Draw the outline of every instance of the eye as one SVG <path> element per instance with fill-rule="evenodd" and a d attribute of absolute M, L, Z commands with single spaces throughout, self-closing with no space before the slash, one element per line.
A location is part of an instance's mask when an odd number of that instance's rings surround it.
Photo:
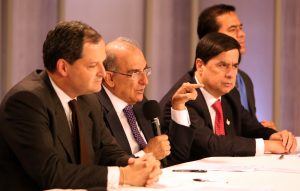
<path fill-rule="evenodd" d="M 240 64 L 233 64 L 233 68 L 237 69 L 239 65 Z"/>
<path fill-rule="evenodd" d="M 234 28 L 230 28 L 228 31 L 231 33 L 233 33 L 237 31 L 237 28 L 233 27 Z"/>
<path fill-rule="evenodd" d="M 91 63 L 93 64 L 89 64 L 88 67 L 88 68 L 92 68 L 90 69 L 97 67 L 97 63 Z"/>
<path fill-rule="evenodd" d="M 220 63 L 220 67 L 223 68 L 227 68 L 229 66 L 225 63 Z"/>

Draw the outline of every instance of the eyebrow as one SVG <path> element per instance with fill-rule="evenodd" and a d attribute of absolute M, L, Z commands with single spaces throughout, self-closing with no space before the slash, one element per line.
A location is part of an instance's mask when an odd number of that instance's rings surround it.
<path fill-rule="evenodd" d="M 229 28 L 234 28 L 243 27 L 243 24 L 242 23 L 238 25 L 232 25 L 227 28 L 231 29 Z"/>
<path fill-rule="evenodd" d="M 127 73 L 134 72 L 138 72 L 143 71 L 148 68 L 150 67 L 147 65 L 141 70 L 139 69 L 131 69 L 127 71 Z"/>
<path fill-rule="evenodd" d="M 223 61 L 219 61 L 218 63 L 217 61 L 217 64 L 221 64 L 234 65 L 239 65 L 240 63 L 239 62 L 235 63 L 231 63 L 233 64 Z"/>

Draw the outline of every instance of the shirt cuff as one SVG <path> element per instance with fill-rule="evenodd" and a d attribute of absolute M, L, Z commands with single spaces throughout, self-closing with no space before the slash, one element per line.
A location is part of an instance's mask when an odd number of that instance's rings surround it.
<path fill-rule="evenodd" d="M 108 167 L 107 184 L 107 189 L 109 190 L 113 189 L 117 189 L 119 186 L 120 172 L 119 167 L 111 166 Z"/>
<path fill-rule="evenodd" d="M 191 123 L 190 124 L 190 120 L 189 116 L 188 111 L 187 109 L 181 110 L 174 110 L 172 107 L 171 110 L 171 116 L 172 120 L 176 122 L 178 124 L 189 127 Z"/>
<path fill-rule="evenodd" d="M 255 139 L 256 143 L 256 152 L 255 156 L 260 156 L 264 154 L 264 149 L 265 145 L 264 144 L 264 140 L 260 138 L 261 139 Z"/>
<path fill-rule="evenodd" d="M 138 151 L 138 152 L 134 154 L 134 156 L 139 158 L 144 156 L 145 154 L 146 153 L 142 150 Z"/>

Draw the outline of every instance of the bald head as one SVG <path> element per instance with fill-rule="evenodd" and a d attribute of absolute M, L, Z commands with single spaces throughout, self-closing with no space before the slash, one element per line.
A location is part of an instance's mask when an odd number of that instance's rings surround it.
<path fill-rule="evenodd" d="M 143 97 L 144 91 L 148 83 L 148 76 L 151 73 L 144 56 L 142 52 L 134 41 L 126 38 L 121 37 L 114 40 L 106 45 L 106 54 L 107 56 L 104 62 L 104 66 L 107 72 L 106 75 L 104 85 L 108 90 L 116 96 L 129 104 L 134 104 L 140 101 L 142 101 Z"/>
<path fill-rule="evenodd" d="M 118 70 L 119 65 L 123 60 L 123 62 L 127 60 L 128 56 L 131 54 L 141 54 L 143 55 L 142 51 L 139 48 L 137 44 L 137 43 L 130 39 L 124 37 L 120 37 L 112 41 L 106 45 L 106 52 L 107 56 L 105 61 L 104 64 L 105 69 L 109 71 L 114 71 Z"/>

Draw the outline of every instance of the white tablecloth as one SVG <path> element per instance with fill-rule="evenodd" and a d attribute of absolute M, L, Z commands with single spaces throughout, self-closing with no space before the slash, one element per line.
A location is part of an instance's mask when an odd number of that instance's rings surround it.
<path fill-rule="evenodd" d="M 200 160 L 182 164 L 163 169 L 163 173 L 158 183 L 149 188 L 135 187 L 121 187 L 117 190 L 202 190 L 200 191 L 209 190 L 246 190 L 244 191 L 253 190 L 265 190 L 284 191 L 282 190 L 296 191 L 300 191 L 300 154 L 286 155 L 281 159 L 279 159 L 280 155 L 275 155 L 271 154 L 257 157 L 211 157 Z M 203 169 L 207 170 L 207 173 L 186 172 L 173 172 L 172 169 Z M 192 179 L 202 179 L 207 181 L 205 182 L 201 182 L 195 181 Z"/>

